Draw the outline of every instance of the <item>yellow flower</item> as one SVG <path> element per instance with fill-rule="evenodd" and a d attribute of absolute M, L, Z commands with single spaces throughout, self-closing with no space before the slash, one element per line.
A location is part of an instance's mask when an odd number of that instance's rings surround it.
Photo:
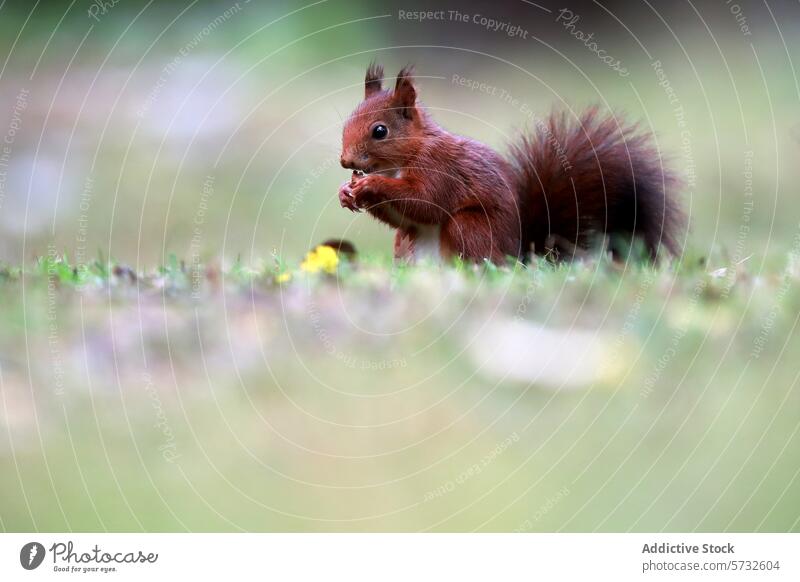
<path fill-rule="evenodd" d="M 276 283 L 285 283 L 291 280 L 292 276 L 293 275 L 289 272 L 279 273 L 275 278 Z"/>
<path fill-rule="evenodd" d="M 316 273 L 320 271 L 330 274 L 335 273 L 339 262 L 339 258 L 335 249 L 329 246 L 321 245 L 308 253 L 305 259 L 300 266 L 301 270 L 311 273 Z"/>

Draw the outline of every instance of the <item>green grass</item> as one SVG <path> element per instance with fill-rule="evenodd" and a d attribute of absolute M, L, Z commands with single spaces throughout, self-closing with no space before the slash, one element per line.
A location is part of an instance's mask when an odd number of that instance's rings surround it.
<path fill-rule="evenodd" d="M 86 266 L 72 266 L 67 257 L 51 256 L 25 266 L 0 268 L 2 405 L 0 440 L 0 523 L 5 530 L 548 530 L 798 530 L 797 364 L 800 267 L 796 254 L 777 254 L 757 263 L 753 258 L 723 273 L 724 259 L 692 257 L 658 268 L 640 264 L 620 265 L 600 256 L 570 264 L 410 266 L 395 266 L 379 255 L 340 265 L 333 276 L 302 272 L 299 261 L 268 258 L 260 265 L 192 266 L 171 255 L 163 266 L 143 273 L 101 257 Z M 292 273 L 289 282 L 276 282 L 281 273 Z"/>

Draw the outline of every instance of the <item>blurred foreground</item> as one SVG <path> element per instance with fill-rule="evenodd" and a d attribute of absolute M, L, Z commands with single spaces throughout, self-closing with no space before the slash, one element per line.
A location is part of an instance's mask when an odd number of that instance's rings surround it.
<path fill-rule="evenodd" d="M 176 261 L 149 275 L 98 263 L 80 276 L 56 257 L 43 262 L 26 275 L 6 269 L 0 288 L 6 322 L 0 329 L 0 473 L 0 523 L 5 530 L 340 530 L 707 531 L 797 530 L 800 511 L 797 368 L 800 261 L 797 253 L 718 270 L 693 259 L 673 268 L 621 267 L 600 259 L 555 267 L 541 261 L 526 269 L 391 267 L 381 259 L 339 264 L 335 275 L 311 274 L 285 266 L 185 269 Z"/>

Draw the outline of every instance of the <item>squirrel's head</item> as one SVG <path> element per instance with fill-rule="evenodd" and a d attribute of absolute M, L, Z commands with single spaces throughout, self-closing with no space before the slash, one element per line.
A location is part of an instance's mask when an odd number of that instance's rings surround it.
<path fill-rule="evenodd" d="M 403 167 L 419 147 L 417 138 L 423 127 L 423 113 L 417 106 L 416 99 L 417 95 L 412 76 L 412 66 L 405 67 L 398 73 L 394 90 L 383 90 L 383 67 L 372 62 L 367 70 L 365 80 L 365 99 L 353 112 L 344 125 L 341 164 L 344 168 L 359 170 L 367 173 L 393 170 Z"/>

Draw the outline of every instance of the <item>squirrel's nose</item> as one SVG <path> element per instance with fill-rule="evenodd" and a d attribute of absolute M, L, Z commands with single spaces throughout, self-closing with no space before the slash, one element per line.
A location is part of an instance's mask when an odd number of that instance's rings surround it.
<path fill-rule="evenodd" d="M 354 163 L 353 159 L 344 155 L 343 154 L 340 158 L 340 163 L 343 168 L 348 169 L 355 169 L 354 167 Z"/>

